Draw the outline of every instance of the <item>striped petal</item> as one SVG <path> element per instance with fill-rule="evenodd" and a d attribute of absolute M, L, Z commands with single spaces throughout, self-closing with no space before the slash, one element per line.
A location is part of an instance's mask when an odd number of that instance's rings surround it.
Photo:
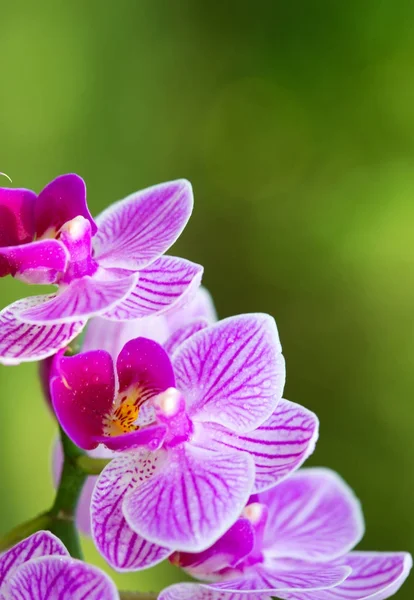
<path fill-rule="evenodd" d="M 97 227 L 88 209 L 86 201 L 86 187 L 82 178 L 75 174 L 65 174 L 56 178 L 45 187 L 40 193 L 36 201 L 35 209 L 36 229 L 36 235 L 39 238 L 45 235 L 51 237 L 55 235 L 64 224 L 78 216 L 82 216 L 90 222 L 91 226 L 92 234 L 96 233 Z"/>
<path fill-rule="evenodd" d="M 136 285 L 137 275 L 132 275 L 120 280 L 101 280 L 88 276 L 75 280 L 67 287 L 55 294 L 48 296 L 48 301 L 38 306 L 21 311 L 18 315 L 20 319 L 30 323 L 46 324 L 57 323 L 69 323 L 81 318 L 86 319 L 101 314 L 122 301 L 129 295 Z"/>
<path fill-rule="evenodd" d="M 363 518 L 359 502 L 350 488 L 335 472 L 320 468 L 313 468 L 299 471 L 275 487 L 259 495 L 258 501 L 268 507 L 269 513 L 264 542 L 265 547 L 271 548 L 272 555 L 308 561 L 328 561 L 343 555 L 355 546 L 362 537 L 364 529 Z"/>
<path fill-rule="evenodd" d="M 186 583 L 172 585 L 161 592 L 158 597 L 158 600 L 272 600 L 268 594 L 262 594 L 255 592 L 250 593 L 230 592 L 210 589 L 198 584 Z"/>
<path fill-rule="evenodd" d="M 285 594 L 280 597 L 286 600 L 385 600 L 395 594 L 404 582 L 408 575 L 412 566 L 412 556 L 407 553 L 352 552 L 345 559 L 346 564 L 352 568 L 352 572 L 342 584 L 329 590 L 322 590 L 310 593 L 301 593 Z"/>
<path fill-rule="evenodd" d="M 53 556 L 39 558 L 29 561 L 14 572 L 7 582 L 6 591 L 6 597 L 12 600 L 115 600 L 119 600 L 119 595 L 114 583 L 103 571 L 80 560 Z"/>
<path fill-rule="evenodd" d="M 214 422 L 239 433 L 249 432 L 262 424 L 274 411 L 282 395 L 285 378 L 285 367 L 275 321 L 270 316 L 262 314 L 247 314 L 226 319 L 193 335 L 179 349 L 172 359 L 178 387 L 186 399 L 189 414 L 195 421 Z"/>
<path fill-rule="evenodd" d="M 214 543 L 234 524 L 241 512 L 250 494 L 254 479 L 254 469 L 253 462 L 247 454 L 209 452 L 186 444 L 169 451 L 164 460 L 154 472 L 153 476 L 140 485 L 125 498 L 123 510 L 130 527 L 145 538 L 155 543 L 186 552 L 201 552 Z"/>
<path fill-rule="evenodd" d="M 254 458 L 256 471 L 254 493 L 269 489 L 287 477 L 300 466 L 313 451 L 318 435 L 318 420 L 315 414 L 301 406 L 292 402 L 282 399 L 277 406 L 273 414 L 258 428 L 251 433 L 240 436 L 220 426 L 213 427 L 210 425 L 208 431 L 220 451 L 226 448 L 248 452 Z"/>
<path fill-rule="evenodd" d="M 54 555 L 61 556 L 70 556 L 65 547 L 59 539 L 48 531 L 39 531 L 22 541 L 0 556 L 0 588 L 4 583 L 10 573 L 28 561 L 34 559 L 44 556 L 50 556 Z"/>
<path fill-rule="evenodd" d="M 203 318 L 199 318 L 194 320 L 188 324 L 181 327 L 174 332 L 168 339 L 165 343 L 164 347 L 167 353 L 171 356 L 186 340 L 199 331 L 208 327 L 208 321 Z"/>
<path fill-rule="evenodd" d="M 29 284 L 51 284 L 55 282 L 58 275 L 62 273 L 65 269 L 69 258 L 69 254 L 64 245 L 60 241 L 49 239 L 47 240 L 39 240 L 34 242 L 16 246 L 0 247 L 0 277 L 9 274 Z"/>
<path fill-rule="evenodd" d="M 0 312 L 0 363 L 8 365 L 18 364 L 22 362 L 36 361 L 49 357 L 68 345 L 82 330 L 85 325 L 86 321 L 80 320 L 70 323 L 37 325 L 23 322 L 16 317 L 16 312 L 21 312 L 31 307 L 40 306 L 47 300 L 49 296 L 38 296 L 17 301 Z"/>
<path fill-rule="evenodd" d="M 102 472 L 93 492 L 91 504 L 91 512 L 92 534 L 95 545 L 110 566 L 118 571 L 134 571 L 148 568 L 162 561 L 171 554 L 171 550 L 151 543 L 134 533 L 127 523 L 122 511 L 122 504 L 126 495 L 133 488 L 135 477 L 139 475 L 138 464 L 129 454 L 124 454 L 113 460 Z"/>
<path fill-rule="evenodd" d="M 135 271 L 145 267 L 158 258 L 175 242 L 184 228 L 192 212 L 193 202 L 192 188 L 189 182 L 185 180 L 177 180 L 148 188 L 133 194 L 109 207 L 97 218 L 98 232 L 94 241 L 95 258 L 102 267 L 127 269 Z"/>
<path fill-rule="evenodd" d="M 32 191 L 27 189 L 7 188 L 0 188 L 0 246 L 11 246 L 28 243 L 33 240 L 35 232 L 34 210 L 36 199 L 36 194 Z"/>
<path fill-rule="evenodd" d="M 169 256 L 163 256 L 147 267 L 140 271 L 138 281 L 134 290 L 124 301 L 118 304 L 110 310 L 105 312 L 104 317 L 112 320 L 123 321 L 152 316 L 160 315 L 170 310 L 185 300 L 189 300 L 196 291 L 200 283 L 203 271 L 201 266 L 183 259 Z"/>
<path fill-rule="evenodd" d="M 179 328 L 186 325 L 194 319 L 204 318 L 210 325 L 217 321 L 217 314 L 211 294 L 205 287 L 200 286 L 191 301 L 185 304 L 182 308 L 175 311 L 171 311 L 167 316 L 168 322 L 170 327 L 170 331 L 175 331 Z"/>

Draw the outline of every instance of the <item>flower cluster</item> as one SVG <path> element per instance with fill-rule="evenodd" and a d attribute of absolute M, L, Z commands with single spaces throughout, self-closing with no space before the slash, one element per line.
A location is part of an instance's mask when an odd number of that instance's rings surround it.
<path fill-rule="evenodd" d="M 47 398 L 64 433 L 91 457 L 107 458 L 107 466 L 84 486 L 77 508 L 78 528 L 91 535 L 98 550 L 110 566 L 119 571 L 134 571 L 148 568 L 167 558 L 200 582 L 176 584 L 161 592 L 158 600 L 270 600 L 273 595 L 286 600 L 384 600 L 397 591 L 412 566 L 408 553 L 372 553 L 351 551 L 363 536 L 363 516 L 357 499 L 340 477 L 327 469 L 298 469 L 313 451 L 318 437 L 318 419 L 312 411 L 283 398 L 285 364 L 274 318 L 265 314 L 242 314 L 218 321 L 210 294 L 200 286 L 202 267 L 183 259 L 163 256 L 184 228 L 192 209 L 192 189 L 186 180 L 167 183 L 136 193 L 110 207 L 94 221 L 87 208 L 85 186 L 77 175 L 64 175 L 54 180 L 39 195 L 24 189 L 0 188 L 0 276 L 10 275 L 29 283 L 57 285 L 57 293 L 18 301 L 0 312 L 0 362 L 7 364 L 43 359 L 42 376 Z M 36 534 L 2 556 L 0 596 L 21 600 L 32 598 L 115 599 L 119 594 L 101 571 L 69 558 L 61 542 L 45 532 Z M 59 441 L 55 448 L 54 465 L 56 483 L 62 470 L 62 449 Z M 68 345 L 89 322 L 77 353 L 68 350 Z M 56 595 L 44 595 L 49 586 L 56 586 Z"/>

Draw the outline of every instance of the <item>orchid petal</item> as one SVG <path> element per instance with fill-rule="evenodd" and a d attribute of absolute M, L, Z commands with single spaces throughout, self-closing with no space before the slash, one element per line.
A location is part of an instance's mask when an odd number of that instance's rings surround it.
<path fill-rule="evenodd" d="M 102 472 L 93 492 L 91 506 L 92 533 L 94 542 L 98 550 L 110 566 L 118 571 L 133 571 L 148 568 L 162 561 L 171 554 L 171 550 L 148 542 L 131 530 L 122 513 L 122 503 L 127 493 L 131 491 L 137 475 L 136 462 L 131 455 L 123 454 L 112 461 Z"/>
<path fill-rule="evenodd" d="M 264 544 L 271 549 L 272 555 L 310 561 L 325 561 L 334 559 L 348 552 L 362 537 L 364 529 L 363 518 L 359 502 L 350 488 L 337 474 L 328 469 L 312 468 L 297 472 L 274 488 L 259 495 L 259 502 L 266 505 L 269 511 L 268 523 L 266 528 Z"/>
<path fill-rule="evenodd" d="M 217 423 L 239 433 L 249 432 L 262 424 L 273 412 L 281 397 L 285 378 L 285 367 L 275 322 L 270 316 L 262 314 L 247 314 L 226 319 L 194 335 L 185 342 L 174 355 L 173 362 L 178 388 L 187 400 L 188 413 L 194 420 Z"/>
<path fill-rule="evenodd" d="M 169 451 L 154 472 L 153 476 L 134 489 L 124 500 L 123 510 L 127 521 L 133 530 L 154 543 L 189 552 L 199 552 L 205 550 L 221 537 L 238 518 L 250 494 L 254 479 L 253 461 L 247 454 L 210 452 L 185 444 Z"/>
<path fill-rule="evenodd" d="M 162 591 L 158 596 L 158 600 L 272 600 L 268 594 L 259 594 L 256 592 L 249 593 L 231 592 L 216 590 L 211 589 L 195 583 L 182 583 L 172 585 Z"/>
<path fill-rule="evenodd" d="M 267 593 L 272 596 L 284 591 L 297 590 L 318 590 L 331 588 L 341 584 L 351 573 L 351 568 L 339 565 L 316 565 L 292 564 L 290 569 L 287 565 L 278 568 L 278 560 L 273 561 L 267 561 L 265 565 L 256 565 L 254 570 L 248 571 L 238 579 L 229 579 L 204 586 L 205 588 L 231 591 Z"/>
<path fill-rule="evenodd" d="M 8 306 L 0 312 L 0 363 L 8 365 L 18 364 L 22 362 L 42 360 L 54 354 L 69 344 L 82 330 L 85 325 L 85 321 L 78 320 L 74 322 L 65 324 L 56 324 L 36 325 L 22 322 L 14 314 L 35 306 L 39 306 L 47 300 L 48 296 L 37 296 L 18 301 Z"/>
<path fill-rule="evenodd" d="M 46 531 L 39 531 L 20 542 L 0 556 L 0 586 L 2 586 L 10 573 L 28 561 L 43 556 L 51 555 L 66 556 L 70 555 L 61 541 L 54 535 Z"/>
<path fill-rule="evenodd" d="M 103 571 L 82 561 L 64 557 L 51 556 L 39 558 L 27 562 L 11 575 L 7 583 L 7 597 L 11 600 L 49 600 L 53 599 L 66 600 L 112 600 L 119 600 L 119 595 L 114 583 Z"/>
<path fill-rule="evenodd" d="M 50 389 L 53 406 L 57 417 L 62 427 L 72 441 L 82 448 L 87 449 L 94 449 L 98 444 L 94 438 L 103 434 L 105 419 L 112 407 L 115 393 L 115 377 L 113 361 L 111 357 L 107 352 L 98 350 L 69 357 L 58 357 L 55 366 L 57 375 L 51 379 Z"/>
<path fill-rule="evenodd" d="M 177 180 L 148 188 L 133 194 L 122 200 L 113 204 L 99 215 L 97 222 L 99 230 L 95 239 L 95 257 L 102 267 L 129 269 L 135 271 L 145 267 L 158 258 L 175 242 L 183 230 L 192 212 L 193 202 L 192 188 L 189 182 L 185 180 Z"/>
<path fill-rule="evenodd" d="M 190 337 L 208 326 L 208 321 L 203 318 L 198 318 L 176 330 L 168 339 L 165 343 L 164 347 L 166 351 L 170 356 Z"/>
<path fill-rule="evenodd" d="M 99 317 L 91 319 L 86 330 L 82 345 L 82 351 L 86 351 L 100 349 L 107 350 L 115 360 L 126 343 L 133 339 L 140 337 L 148 338 L 156 341 L 160 343 L 164 342 L 168 337 L 168 326 L 165 317 L 161 316 L 159 317 L 149 317 L 126 322 L 112 321 Z"/>
<path fill-rule="evenodd" d="M 67 323 L 79 318 L 86 319 L 104 312 L 122 301 L 129 295 L 136 285 L 137 275 L 133 275 L 120 280 L 101 280 L 87 276 L 74 281 L 67 287 L 55 294 L 48 296 L 48 301 L 41 306 L 22 311 L 18 315 L 20 319 L 30 323 Z"/>
<path fill-rule="evenodd" d="M 82 216 L 90 222 L 93 236 L 96 233 L 97 227 L 88 209 L 86 201 L 86 187 L 82 178 L 75 174 L 65 174 L 56 178 L 45 187 L 40 193 L 36 201 L 35 215 L 36 217 L 36 234 L 38 238 L 44 236 L 54 236 L 64 224 L 78 216 Z"/>
<path fill-rule="evenodd" d="M 385 600 L 397 592 L 409 574 L 412 564 L 411 555 L 407 553 L 353 552 L 344 558 L 346 563 L 353 571 L 342 584 L 331 589 L 308 593 L 298 593 L 288 594 L 281 596 L 287 600 Z"/>
<path fill-rule="evenodd" d="M 247 434 L 238 435 L 221 426 L 209 426 L 208 432 L 218 449 L 222 451 L 226 448 L 232 450 L 236 449 L 247 452 L 252 456 L 255 462 L 255 479 L 254 494 L 274 486 L 287 477 L 302 465 L 309 455 L 313 452 L 318 435 L 318 420 L 315 414 L 301 406 L 292 402 L 282 399 L 277 406 L 273 414 L 257 429 Z"/>
<path fill-rule="evenodd" d="M 226 568 L 235 566 L 253 550 L 255 541 L 255 536 L 254 529 L 250 521 L 245 518 L 240 518 L 236 522 L 217 542 L 203 552 L 194 554 L 193 553 L 177 552 L 172 555 L 170 559 L 171 563 L 183 569 L 192 576 L 199 579 L 210 576 L 211 574 Z"/>
<path fill-rule="evenodd" d="M 9 274 L 27 283 L 34 284 L 51 284 L 55 282 L 58 275 L 62 273 L 65 269 L 69 258 L 68 252 L 63 244 L 56 240 L 49 239 L 47 240 L 39 240 L 34 242 L 16 246 L 0 247 L 0 277 Z"/>
<path fill-rule="evenodd" d="M 165 350 L 155 341 L 145 338 L 138 338 L 128 342 L 120 352 L 117 361 L 117 369 L 119 381 L 119 392 L 122 393 L 132 386 L 136 386 L 144 392 L 146 397 L 156 395 L 170 387 L 175 387 L 175 378 L 171 363 Z"/>
<path fill-rule="evenodd" d="M 35 233 L 34 210 L 36 199 L 36 195 L 33 191 L 26 189 L 4 188 L 0 188 L 0 247 L 7 246 L 11 246 L 28 243 L 32 241 Z"/>
<path fill-rule="evenodd" d="M 138 281 L 134 290 L 124 301 L 106 312 L 103 316 L 108 319 L 119 321 L 131 320 L 144 317 L 160 315 L 170 310 L 186 299 L 190 299 L 197 289 L 200 283 L 203 271 L 201 266 L 184 259 L 168 256 L 163 256 L 140 272 Z"/>
<path fill-rule="evenodd" d="M 205 287 L 200 286 L 192 299 L 181 308 L 177 310 L 167 314 L 168 323 L 170 327 L 170 331 L 175 331 L 183 326 L 187 325 L 190 320 L 202 318 L 208 322 L 209 326 L 217 321 L 217 315 L 211 294 Z"/>

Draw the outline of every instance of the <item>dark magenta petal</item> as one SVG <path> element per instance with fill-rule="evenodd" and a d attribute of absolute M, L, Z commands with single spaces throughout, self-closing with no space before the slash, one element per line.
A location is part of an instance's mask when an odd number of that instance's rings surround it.
<path fill-rule="evenodd" d="M 37 237 L 43 236 L 44 234 L 54 236 L 63 224 L 78 216 L 84 216 L 91 224 L 93 236 L 97 231 L 97 227 L 88 209 L 86 199 L 86 187 L 82 178 L 75 174 L 66 174 L 58 177 L 51 182 L 42 190 L 37 199 L 35 212 L 36 232 Z"/>
<path fill-rule="evenodd" d="M 30 190 L 24 189 L 0 188 L 0 247 L 5 246 L 11 246 L 28 243 L 33 240 L 35 231 L 34 209 L 36 198 L 36 194 Z"/>
<path fill-rule="evenodd" d="M 157 424 L 135 431 L 128 433 L 124 433 L 117 436 L 97 436 L 94 438 L 97 444 L 103 443 L 110 449 L 116 451 L 142 447 L 155 451 L 162 445 L 167 431 L 167 426 Z"/>
<path fill-rule="evenodd" d="M 175 552 L 170 559 L 173 564 L 182 568 L 195 577 L 202 578 L 227 567 L 234 567 L 244 558 L 253 551 L 255 540 L 255 536 L 253 527 L 249 520 L 241 517 L 218 541 L 205 551 L 198 553 Z"/>
<path fill-rule="evenodd" d="M 113 362 L 111 356 L 105 351 L 98 350 L 70 357 L 57 358 L 56 368 L 57 374 L 51 381 L 51 396 L 56 415 L 62 427 L 72 441 L 82 448 L 90 450 L 98 445 L 94 438 L 103 434 L 104 421 L 113 404 L 115 389 L 115 378 Z"/>
<path fill-rule="evenodd" d="M 141 337 L 128 342 L 121 351 L 117 360 L 117 369 L 119 380 L 119 390 L 121 394 L 131 386 L 137 386 L 141 388 L 152 395 L 156 395 L 170 387 L 175 387 L 175 379 L 171 363 L 165 350 L 156 341 Z"/>
<path fill-rule="evenodd" d="M 65 270 L 68 261 L 69 255 L 64 245 L 54 239 L 45 239 L 21 245 L 4 247 L 0 247 L 0 276 L 4 276 L 9 274 L 30 284 L 50 284 L 55 283 L 57 276 Z"/>

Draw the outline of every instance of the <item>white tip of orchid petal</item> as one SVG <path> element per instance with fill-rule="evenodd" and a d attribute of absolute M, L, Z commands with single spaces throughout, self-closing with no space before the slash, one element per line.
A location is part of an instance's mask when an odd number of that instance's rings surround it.
<path fill-rule="evenodd" d="M 160 394 L 154 399 L 154 403 L 155 407 L 161 411 L 165 416 L 170 417 L 176 414 L 180 407 L 180 393 L 176 388 L 170 387 Z"/>
<path fill-rule="evenodd" d="M 10 182 L 11 183 L 12 183 L 12 179 L 5 173 L 4 172 L 0 172 L 0 175 L 6 177 Z"/>
<path fill-rule="evenodd" d="M 253 525 L 259 522 L 262 516 L 263 512 L 263 506 L 258 502 L 247 505 L 244 509 L 242 513 L 244 517 L 250 521 Z"/>
<path fill-rule="evenodd" d="M 62 230 L 68 234 L 71 239 L 75 241 L 79 239 L 84 235 L 87 221 L 83 216 L 77 216 L 63 225 Z"/>

